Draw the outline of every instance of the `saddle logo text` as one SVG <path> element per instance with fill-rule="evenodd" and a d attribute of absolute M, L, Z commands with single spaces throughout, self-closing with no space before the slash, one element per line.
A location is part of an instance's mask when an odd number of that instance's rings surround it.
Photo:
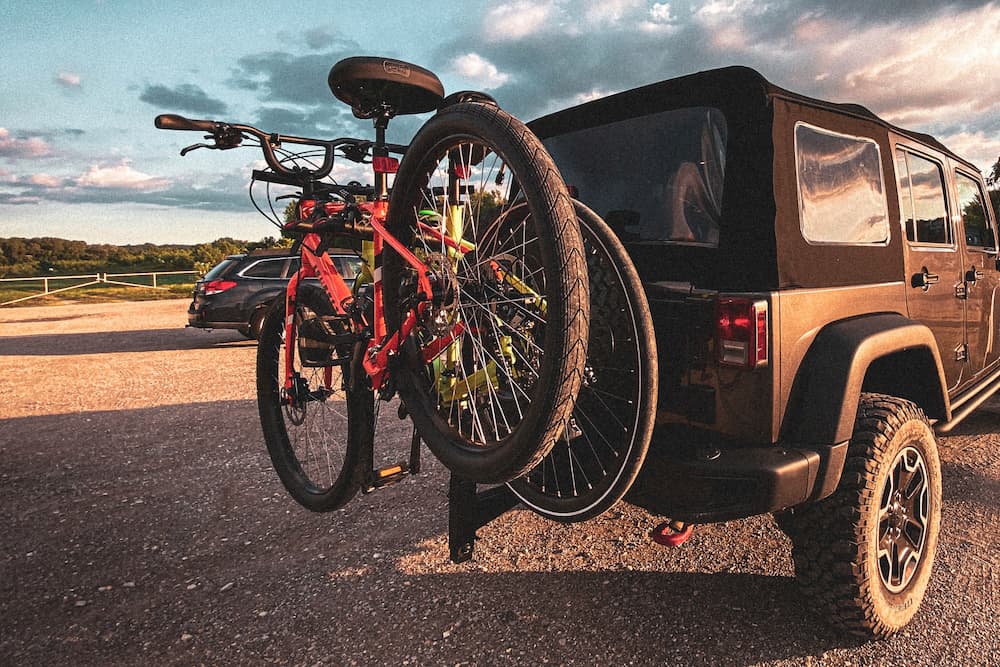
<path fill-rule="evenodd" d="M 401 76 L 407 78 L 410 76 L 411 71 L 410 67 L 401 63 L 387 60 L 383 62 L 383 67 L 386 73 L 392 75 Z"/>

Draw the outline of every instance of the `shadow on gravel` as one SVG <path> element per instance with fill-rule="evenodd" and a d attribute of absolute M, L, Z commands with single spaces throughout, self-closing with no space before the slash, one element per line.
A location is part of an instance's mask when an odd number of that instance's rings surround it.
<path fill-rule="evenodd" d="M 431 459 L 418 479 L 351 502 L 345 509 L 321 516 L 304 511 L 287 498 L 270 469 L 251 400 L 7 419 L 0 449 L 0 653 L 8 664 L 459 664 L 628 664 L 741 666 L 779 661 L 803 665 L 805 658 L 835 651 L 846 663 L 891 664 L 932 627 L 959 627 L 971 609 L 945 604 L 940 617 L 923 613 L 903 637 L 863 647 L 865 663 L 847 639 L 833 636 L 809 611 L 790 577 L 728 570 L 744 561 L 725 550 L 761 547 L 729 542 L 707 529 L 701 548 L 664 552 L 641 539 L 616 547 L 650 519 L 627 505 L 618 517 L 573 527 L 555 525 L 521 510 L 490 524 L 476 549 L 482 560 L 456 566 L 447 561 L 447 474 Z M 738 523 L 725 529 L 773 544 L 774 529 L 765 523 L 758 534 Z M 576 552 L 593 559 L 585 568 L 572 564 Z M 964 641 L 989 643 L 987 638 L 966 637 Z"/>
<path fill-rule="evenodd" d="M 179 328 L 132 331 L 28 335 L 0 337 L 0 355 L 15 356 L 53 356 L 131 352 L 148 352 L 225 347 L 236 345 L 255 345 L 256 341 L 248 340 L 236 332 L 227 330 L 197 331 Z"/>

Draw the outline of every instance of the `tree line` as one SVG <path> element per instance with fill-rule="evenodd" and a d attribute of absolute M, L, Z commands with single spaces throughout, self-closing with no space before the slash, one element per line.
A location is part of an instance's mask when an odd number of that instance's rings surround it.
<path fill-rule="evenodd" d="M 206 271 L 228 255 L 269 247 L 287 247 L 292 243 L 289 239 L 269 237 L 253 242 L 234 239 L 227 237 L 196 245 L 158 245 L 149 243 L 132 245 L 90 244 L 85 242 L 51 237 L 29 238 L 0 238 L 0 277 L 29 277 L 49 274 L 66 275 L 102 272 L 137 272 L 187 270 Z"/>

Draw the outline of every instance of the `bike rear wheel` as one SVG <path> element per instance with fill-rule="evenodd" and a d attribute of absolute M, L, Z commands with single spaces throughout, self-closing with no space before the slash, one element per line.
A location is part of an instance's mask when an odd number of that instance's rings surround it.
<path fill-rule="evenodd" d="M 653 429 L 657 399 L 657 362 L 655 340 L 650 312 L 638 275 L 624 247 L 603 220 L 587 207 L 577 203 L 576 208 L 583 236 L 589 274 L 591 315 L 589 344 L 584 382 L 577 399 L 571 423 L 552 450 L 537 467 L 524 476 L 509 483 L 511 489 L 530 509 L 551 519 L 564 522 L 582 521 L 604 513 L 619 501 L 631 487 L 645 459 Z"/>
<path fill-rule="evenodd" d="M 388 330 L 398 330 L 406 314 L 416 307 L 422 313 L 417 327 L 404 346 L 404 359 L 397 368 L 398 390 L 422 439 L 443 464 L 459 477 L 479 483 L 501 483 L 520 476 L 537 465 L 553 447 L 569 419 L 582 379 L 589 319 L 586 265 L 576 215 L 559 173 L 536 137 L 520 122 L 491 104 L 467 103 L 447 107 L 431 118 L 414 138 L 398 172 L 391 196 L 386 229 L 430 266 L 435 295 L 430 302 L 417 303 L 417 276 L 397 253 L 388 248 L 383 254 L 383 299 Z"/>
<path fill-rule="evenodd" d="M 284 365 L 289 349 L 285 336 L 285 303 L 281 298 L 271 308 L 264 321 L 257 351 L 257 394 L 259 414 L 266 444 L 273 466 L 286 490 L 300 504 L 310 510 L 320 512 L 338 509 L 354 496 L 363 482 L 363 443 L 374 427 L 373 396 L 360 365 L 352 369 L 362 344 L 352 341 L 347 322 L 332 317 L 334 310 L 325 292 L 312 288 L 299 289 L 293 322 L 294 356 L 292 388 L 284 388 Z"/>

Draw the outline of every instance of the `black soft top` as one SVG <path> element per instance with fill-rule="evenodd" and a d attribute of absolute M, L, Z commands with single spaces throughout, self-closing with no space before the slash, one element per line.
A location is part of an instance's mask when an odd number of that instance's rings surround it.
<path fill-rule="evenodd" d="M 632 89 L 550 114 L 528 123 L 533 131 L 542 138 L 669 109 L 700 105 L 718 107 L 732 125 L 742 116 L 748 121 L 769 116 L 774 97 L 875 123 L 889 130 L 929 146 L 970 167 L 975 168 L 971 163 L 954 153 L 932 136 L 895 126 L 860 104 L 829 102 L 797 93 L 775 85 L 754 69 L 743 66 L 731 66 L 695 73 Z M 764 132 L 770 132 L 770 127 L 761 128 Z"/>
<path fill-rule="evenodd" d="M 800 233 L 794 149 L 794 125 L 801 120 L 838 132 L 873 138 L 880 146 L 883 174 L 893 174 L 892 134 L 938 152 L 971 169 L 978 170 L 930 136 L 894 126 L 861 105 L 827 102 L 776 87 L 753 68 L 735 66 L 705 71 L 630 90 L 547 115 L 528 124 L 543 141 L 566 134 L 672 110 L 696 107 L 714 107 L 725 115 L 728 133 L 718 248 L 687 247 L 668 243 L 659 245 L 625 242 L 644 282 L 680 281 L 711 289 L 748 291 L 874 283 L 901 279 L 903 270 L 900 234 L 894 234 L 888 246 L 834 246 L 808 244 Z M 890 176 L 886 183 L 889 218 L 900 219 L 894 181 Z M 614 145 L 601 147 L 611 155 L 617 149 Z M 602 156 L 595 153 L 592 160 L 599 165 Z M 851 265 L 852 271 L 838 270 Z"/>

